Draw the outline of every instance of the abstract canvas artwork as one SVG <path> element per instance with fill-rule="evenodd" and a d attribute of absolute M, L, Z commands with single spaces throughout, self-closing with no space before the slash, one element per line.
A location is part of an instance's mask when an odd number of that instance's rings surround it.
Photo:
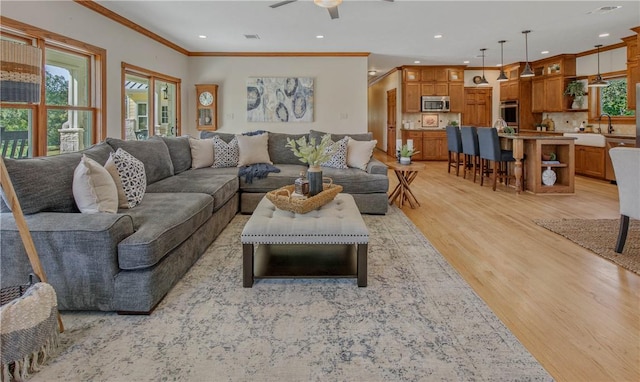
<path fill-rule="evenodd" d="M 313 109 L 314 87 L 313 77 L 257 77 L 247 79 L 247 122 L 313 122 Z"/>

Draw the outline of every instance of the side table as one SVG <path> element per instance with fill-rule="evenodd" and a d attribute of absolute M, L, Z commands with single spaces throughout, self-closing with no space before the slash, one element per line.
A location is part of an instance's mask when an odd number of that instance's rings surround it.
<path fill-rule="evenodd" d="M 398 205 L 401 208 L 405 201 L 409 202 L 411 208 L 415 208 L 420 205 L 412 191 L 410 186 L 418 174 L 418 172 L 425 169 L 425 164 L 412 162 L 413 163 L 407 165 L 396 162 L 385 162 L 386 165 L 393 170 L 399 182 L 394 189 L 389 195 L 389 205 L 393 204 L 399 198 Z"/>

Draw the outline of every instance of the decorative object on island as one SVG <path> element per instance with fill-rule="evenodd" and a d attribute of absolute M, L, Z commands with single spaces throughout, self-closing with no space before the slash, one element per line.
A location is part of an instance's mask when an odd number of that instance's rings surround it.
<path fill-rule="evenodd" d="M 400 163 L 403 164 L 411 164 L 411 156 L 415 155 L 416 154 L 420 152 L 418 151 L 414 151 L 413 144 L 413 140 L 409 139 L 408 141 L 407 139 L 407 145 L 402 146 L 401 150 L 400 151 Z"/>
<path fill-rule="evenodd" d="M 608 81 L 603 80 L 601 75 L 600 72 L 600 58 L 599 60 L 600 47 L 602 47 L 602 44 L 595 45 L 596 49 L 597 47 L 597 70 L 598 68 L 597 74 L 591 82 L 589 82 L 588 86 L 591 87 L 605 87 L 609 85 Z"/>
<path fill-rule="evenodd" d="M 557 177 L 557 176 L 554 170 L 549 166 L 546 170 L 543 171 L 542 176 L 542 181 L 545 186 L 552 186 L 556 183 Z"/>
<path fill-rule="evenodd" d="M 485 60 L 485 52 L 487 49 L 488 48 L 483 48 L 481 49 L 480 49 L 482 53 L 482 77 L 479 83 L 477 83 L 479 87 L 480 86 L 489 86 L 489 84 L 487 80 L 486 79 L 484 71 L 485 70 L 484 66 Z"/>
<path fill-rule="evenodd" d="M 556 159 L 556 154 L 553 152 L 545 153 L 543 152 L 541 156 L 543 161 L 555 161 Z"/>
<path fill-rule="evenodd" d="M 564 95 L 568 95 L 574 97 L 572 105 L 572 109 L 582 109 L 583 107 L 584 96 L 586 93 L 583 82 L 577 80 L 573 80 L 567 84 L 567 86 L 565 90 Z"/>
<path fill-rule="evenodd" d="M 311 138 L 308 142 L 305 136 L 295 140 L 288 137 L 286 147 L 289 147 L 294 154 L 301 162 L 309 164 L 309 168 L 307 173 L 307 177 L 309 181 L 309 195 L 314 196 L 322 191 L 322 171 L 320 165 L 329 160 L 337 149 L 331 138 L 331 134 L 325 134 L 317 146 L 315 138 Z"/>
<path fill-rule="evenodd" d="M 314 80 L 310 77 L 259 77 L 247 79 L 247 122 L 313 122 Z"/>
<path fill-rule="evenodd" d="M 497 82 L 501 82 L 508 81 L 508 78 L 504 70 L 503 55 L 503 44 L 507 41 L 505 40 L 500 40 L 499 43 L 501 46 L 501 58 L 500 73 L 496 80 Z"/>
<path fill-rule="evenodd" d="M 196 85 L 197 109 L 196 116 L 196 128 L 199 130 L 209 130 L 213 131 L 217 130 L 217 95 L 218 85 L 212 84 L 204 84 L 200 85 Z"/>
<path fill-rule="evenodd" d="M 525 35 L 525 46 L 526 62 L 525 67 L 520 75 L 520 77 L 533 77 L 534 73 L 531 68 L 530 64 L 528 60 L 528 34 L 532 31 L 530 30 L 526 30 L 521 32 Z"/>

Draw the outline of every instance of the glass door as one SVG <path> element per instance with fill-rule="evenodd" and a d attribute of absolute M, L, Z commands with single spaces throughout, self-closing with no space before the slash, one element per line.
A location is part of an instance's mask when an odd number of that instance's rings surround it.
<path fill-rule="evenodd" d="M 156 123 L 154 131 L 154 135 L 167 136 L 177 136 L 177 117 L 176 84 L 162 80 L 155 80 L 154 88 L 155 90 L 155 107 L 154 109 L 156 113 L 155 119 Z"/>
<path fill-rule="evenodd" d="M 149 94 L 149 79 L 144 77 L 138 76 L 131 74 L 126 74 L 124 85 L 125 95 L 124 99 L 125 139 L 130 140 L 146 140 L 149 136 L 150 116 L 148 112 Z"/>

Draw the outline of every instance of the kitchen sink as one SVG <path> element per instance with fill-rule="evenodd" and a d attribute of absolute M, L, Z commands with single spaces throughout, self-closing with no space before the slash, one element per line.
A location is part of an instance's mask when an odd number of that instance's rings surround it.
<path fill-rule="evenodd" d="M 605 147 L 606 140 L 604 135 L 600 134 L 592 133 L 564 133 L 563 135 L 568 137 L 572 137 L 576 138 L 575 145 L 591 146 L 596 147 Z"/>

